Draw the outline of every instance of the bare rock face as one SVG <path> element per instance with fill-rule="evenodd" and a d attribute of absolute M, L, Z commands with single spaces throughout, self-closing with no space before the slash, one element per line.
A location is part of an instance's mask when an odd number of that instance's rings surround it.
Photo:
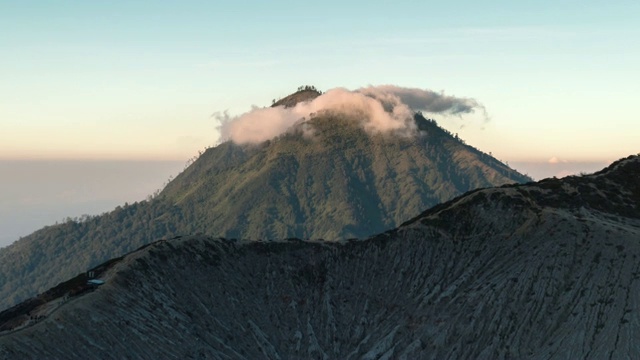
<path fill-rule="evenodd" d="M 29 358 L 182 358 L 281 359 L 298 358 L 327 359 L 560 358 L 640 358 L 640 304 L 640 157 L 629 157 L 594 175 L 475 191 L 427 211 L 397 229 L 368 239 L 327 243 L 290 240 L 271 242 L 250 242 L 198 237 L 159 241 L 109 264 L 98 277 L 106 283 L 93 290 L 54 299 L 29 310 L 34 320 L 18 311 L 0 313 L 0 359 Z"/>

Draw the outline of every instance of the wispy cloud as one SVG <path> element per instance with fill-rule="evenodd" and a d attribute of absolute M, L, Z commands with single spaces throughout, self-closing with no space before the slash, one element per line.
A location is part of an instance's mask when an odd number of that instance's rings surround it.
<path fill-rule="evenodd" d="M 411 133 L 416 126 L 412 120 L 415 111 L 424 111 L 428 113 L 460 116 L 479 110 L 486 114 L 484 107 L 474 99 L 457 97 L 440 92 L 425 89 L 407 88 L 391 85 L 382 86 L 371 86 L 352 91 L 342 88 L 332 89 L 308 102 L 302 102 L 293 107 L 257 108 L 239 116 L 234 117 L 225 112 L 212 115 L 220 122 L 219 128 L 222 141 L 230 140 L 240 144 L 261 142 L 282 134 L 295 124 L 311 117 L 315 114 L 328 111 L 342 113 L 357 121 L 370 133 L 396 131 Z"/>

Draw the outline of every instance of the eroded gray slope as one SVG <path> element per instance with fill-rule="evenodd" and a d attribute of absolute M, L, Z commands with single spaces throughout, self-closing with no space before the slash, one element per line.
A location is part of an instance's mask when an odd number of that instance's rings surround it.
<path fill-rule="evenodd" d="M 397 230 L 365 241 L 332 243 L 274 242 L 235 242 L 206 238 L 192 238 L 160 242 L 126 257 L 103 276 L 107 283 L 96 291 L 70 300 L 37 324 L 0 337 L 0 357 L 117 358 L 167 358 L 365 358 L 490 358 L 639 358 L 640 350 L 636 340 L 640 334 L 640 217 L 638 213 L 637 157 L 612 166 L 607 173 L 553 183 L 478 191 L 431 210 Z M 622 196 L 602 204 L 596 194 L 612 191 Z M 565 207 L 565 194 L 579 198 Z"/>

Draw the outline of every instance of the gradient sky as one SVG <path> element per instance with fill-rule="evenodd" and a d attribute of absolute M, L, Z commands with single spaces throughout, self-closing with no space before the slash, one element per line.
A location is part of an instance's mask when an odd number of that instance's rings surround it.
<path fill-rule="evenodd" d="M 443 119 L 437 121 L 476 147 L 506 161 L 610 161 L 640 151 L 640 121 L 636 108 L 640 94 L 640 2 L 636 1 L 491 1 L 420 2 L 416 1 L 252 1 L 0 1 L 0 159 L 118 159 L 185 160 L 218 139 L 212 112 L 228 110 L 235 115 L 249 110 L 252 104 L 263 106 L 307 83 L 324 90 L 340 86 L 353 89 L 372 84 L 392 84 L 436 90 L 462 97 L 474 98 L 485 105 L 492 120 L 485 124 L 479 116 Z"/>

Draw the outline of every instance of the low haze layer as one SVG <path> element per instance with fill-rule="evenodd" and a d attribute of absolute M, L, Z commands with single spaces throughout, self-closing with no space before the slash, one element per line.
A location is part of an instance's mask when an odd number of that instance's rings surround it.
<path fill-rule="evenodd" d="M 0 192 L 0 247 L 8 245 L 22 236 L 26 236 L 41 227 L 63 221 L 67 217 L 75 218 L 86 214 L 95 215 L 112 210 L 117 206 L 141 200 L 163 186 L 170 176 L 175 176 L 184 166 L 184 162 L 122 161 L 0 161 L 0 187 L 9 191 Z"/>

